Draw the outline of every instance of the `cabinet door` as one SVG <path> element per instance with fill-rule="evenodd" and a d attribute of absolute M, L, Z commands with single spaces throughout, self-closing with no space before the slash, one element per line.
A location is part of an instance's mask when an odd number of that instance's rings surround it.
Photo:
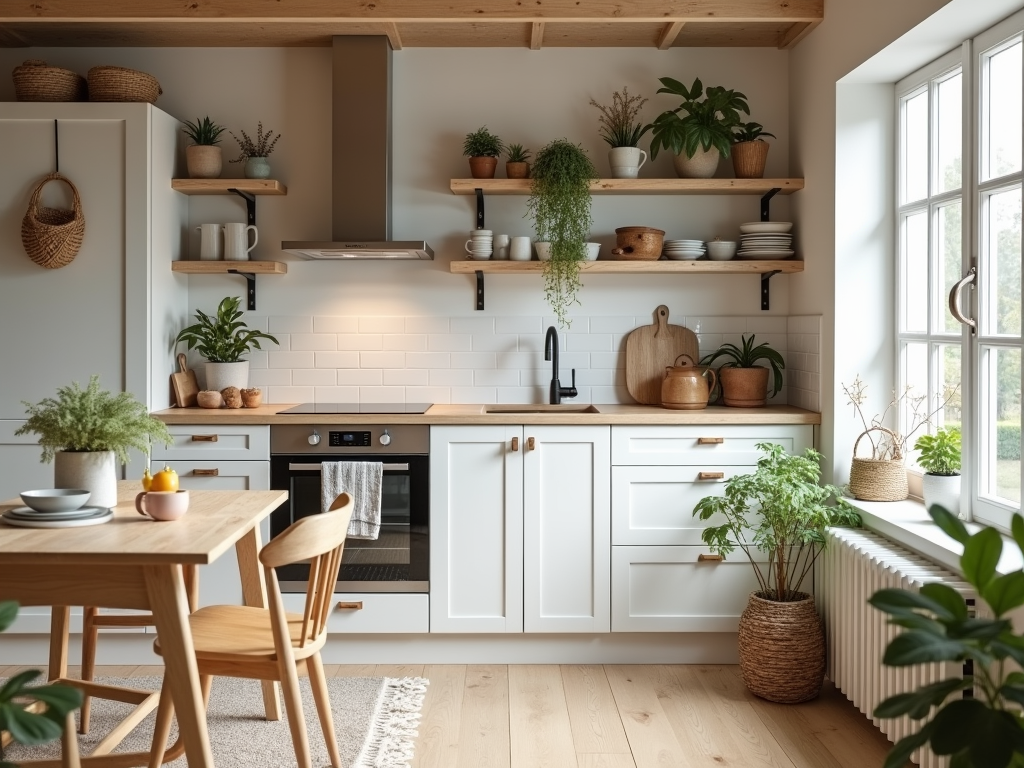
<path fill-rule="evenodd" d="M 526 632 L 609 632 L 610 569 L 610 427 L 556 426 L 526 426 L 525 432 L 524 472 L 524 627 Z"/>
<path fill-rule="evenodd" d="M 763 454 L 756 448 L 757 443 L 768 442 L 780 444 L 789 454 L 800 453 L 812 444 L 812 427 L 800 425 L 689 425 L 685 426 L 612 426 L 613 460 L 615 465 L 642 465 L 649 466 L 715 464 L 753 466 Z"/>
<path fill-rule="evenodd" d="M 431 427 L 430 632 L 496 632 L 523 632 L 523 521 L 522 428 L 501 426 Z"/>

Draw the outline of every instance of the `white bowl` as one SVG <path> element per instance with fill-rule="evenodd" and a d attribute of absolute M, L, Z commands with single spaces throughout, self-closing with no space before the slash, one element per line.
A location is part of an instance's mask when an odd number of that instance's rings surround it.
<path fill-rule="evenodd" d="M 735 256 L 737 249 L 737 243 L 729 241 L 709 241 L 707 246 L 709 257 L 714 260 L 729 260 Z"/>
<path fill-rule="evenodd" d="M 539 261 L 549 261 L 551 258 L 551 242 L 540 241 L 534 244 Z M 593 261 L 597 260 L 601 247 L 600 243 L 592 242 L 586 243 L 587 252 L 586 250 L 585 260 L 589 261 Z"/>
<path fill-rule="evenodd" d="M 752 233 L 786 233 L 790 232 L 793 226 L 793 222 L 750 222 L 739 225 L 740 232 L 745 234 Z"/>
<path fill-rule="evenodd" d="M 47 489 L 43 490 L 33 490 L 20 493 L 20 497 L 26 505 L 38 512 L 61 512 L 77 510 L 85 504 L 91 495 L 91 491 L 80 489 Z"/>
<path fill-rule="evenodd" d="M 704 251 L 666 251 L 665 256 L 671 260 L 696 260 L 700 258 L 704 255 Z"/>

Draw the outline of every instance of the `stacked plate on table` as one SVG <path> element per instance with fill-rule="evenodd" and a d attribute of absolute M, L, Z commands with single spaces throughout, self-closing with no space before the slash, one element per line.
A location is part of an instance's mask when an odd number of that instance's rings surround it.
<path fill-rule="evenodd" d="M 703 256 L 706 250 L 704 242 L 700 240 L 676 239 L 664 240 L 663 249 L 663 254 L 666 258 L 674 260 L 695 260 Z"/>
<path fill-rule="evenodd" d="M 7 525 L 30 528 L 62 528 L 92 526 L 108 522 L 113 516 L 112 510 L 103 507 L 85 506 L 90 494 L 86 490 L 58 489 L 54 490 L 28 491 L 20 494 L 26 506 L 10 508 L 0 516 Z"/>
<path fill-rule="evenodd" d="M 790 258 L 795 252 L 792 248 L 793 235 L 789 233 L 794 225 L 790 222 L 750 222 L 740 226 L 741 236 L 740 247 L 736 254 L 737 259 L 762 259 L 769 260 Z"/>

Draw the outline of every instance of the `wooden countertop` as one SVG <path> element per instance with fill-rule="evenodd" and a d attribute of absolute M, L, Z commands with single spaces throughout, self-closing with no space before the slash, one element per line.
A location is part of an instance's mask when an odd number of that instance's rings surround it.
<path fill-rule="evenodd" d="M 715 406 L 693 411 L 676 411 L 653 406 L 634 405 L 596 404 L 597 413 L 484 413 L 487 406 L 474 404 L 435 404 L 424 414 L 280 414 L 294 404 L 270 404 L 251 409 L 225 409 L 173 408 L 155 412 L 155 417 L 168 424 L 241 425 L 300 424 L 380 424 L 474 425 L 501 424 L 618 425 L 761 425 L 768 424 L 817 425 L 821 423 L 821 414 L 786 405 L 747 409 Z"/>

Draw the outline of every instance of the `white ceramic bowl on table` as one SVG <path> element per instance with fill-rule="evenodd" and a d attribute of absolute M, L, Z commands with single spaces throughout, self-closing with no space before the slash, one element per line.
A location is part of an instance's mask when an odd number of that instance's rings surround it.
<path fill-rule="evenodd" d="M 44 513 L 51 512 L 62 512 L 76 510 L 84 506 L 91 494 L 89 490 L 77 489 L 47 489 L 43 490 L 31 490 L 20 493 L 20 497 L 24 503 L 35 511 Z"/>

